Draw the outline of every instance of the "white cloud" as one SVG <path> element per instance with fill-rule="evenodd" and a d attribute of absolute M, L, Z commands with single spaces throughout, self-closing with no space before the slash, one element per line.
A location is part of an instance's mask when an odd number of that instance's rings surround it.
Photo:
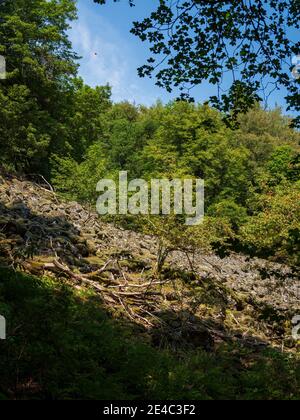
<path fill-rule="evenodd" d="M 147 104 L 153 104 L 156 98 L 145 89 L 145 80 L 139 79 L 136 71 L 137 65 L 130 49 L 125 40 L 121 39 L 116 29 L 107 23 L 98 15 L 96 20 L 90 18 L 82 13 L 80 13 L 79 20 L 73 23 L 70 33 L 70 37 L 73 44 L 73 48 L 81 57 L 79 73 L 86 83 L 92 86 L 109 84 L 112 86 L 113 100 L 118 101 L 126 100 L 133 102 Z"/>
<path fill-rule="evenodd" d="M 86 23 L 78 21 L 73 26 L 71 33 L 71 37 L 73 44 L 73 48 L 82 56 L 80 73 L 88 84 L 95 86 L 96 85 L 102 85 L 108 83 L 114 87 L 114 95 L 117 97 L 122 95 L 122 83 L 126 77 L 127 67 L 126 59 L 120 50 L 119 46 L 106 40 L 99 36 L 94 36 L 92 32 L 89 28 Z M 119 100 L 119 98 L 114 99 Z"/>

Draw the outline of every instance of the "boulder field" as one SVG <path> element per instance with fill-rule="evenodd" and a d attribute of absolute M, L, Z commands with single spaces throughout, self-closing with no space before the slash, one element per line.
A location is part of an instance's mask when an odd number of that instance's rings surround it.
<path fill-rule="evenodd" d="M 211 351 L 224 342 L 237 342 L 254 350 L 271 346 L 282 351 L 297 351 L 297 343 L 292 337 L 292 319 L 300 313 L 300 293 L 299 272 L 289 266 L 239 254 L 232 254 L 222 259 L 214 254 L 204 255 L 200 252 L 193 257 L 193 270 L 191 268 L 188 256 L 178 250 L 171 253 L 160 276 L 155 274 L 158 244 L 157 238 L 126 230 L 105 222 L 93 211 L 75 202 L 63 202 L 47 185 L 3 174 L 0 178 L 0 266 L 8 266 L 38 276 L 54 276 L 78 288 L 90 288 L 97 294 L 112 317 L 130 321 L 146 340 L 157 346 L 180 347 L 201 347 Z"/>

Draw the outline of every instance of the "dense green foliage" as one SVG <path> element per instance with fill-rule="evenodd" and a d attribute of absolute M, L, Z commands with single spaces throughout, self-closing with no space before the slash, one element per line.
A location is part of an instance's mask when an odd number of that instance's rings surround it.
<path fill-rule="evenodd" d="M 57 158 L 53 167 L 53 181 L 57 189 L 66 194 L 68 198 L 94 203 L 96 199 L 95 185 L 103 176 L 117 178 L 118 171 L 127 170 L 130 178 L 142 178 L 148 180 L 155 178 L 204 178 L 206 199 L 205 204 L 209 225 L 223 226 L 220 235 L 228 237 L 210 238 L 216 247 L 227 239 L 227 245 L 266 257 L 273 256 L 283 261 L 298 263 L 299 247 L 300 172 L 299 163 L 299 149 L 300 134 L 289 127 L 289 120 L 281 115 L 279 108 L 272 111 L 264 111 L 257 105 L 248 113 L 240 118 L 240 129 L 234 130 L 227 127 L 219 112 L 208 107 L 184 102 L 175 102 L 164 106 L 159 103 L 149 108 L 132 106 L 128 103 L 112 105 L 101 117 L 106 120 L 105 133 L 101 133 L 92 145 L 86 149 L 85 158 L 77 161 L 72 157 Z M 193 230 L 197 237 L 204 234 L 203 228 Z M 184 235 L 182 230 L 177 236 Z"/>
<path fill-rule="evenodd" d="M 0 345 L 0 399 L 14 398 L 23 399 L 103 399 L 107 400 L 126 399 L 158 399 L 163 400 L 185 399 L 189 400 L 220 399 L 300 399 L 298 385 L 300 378 L 300 371 L 298 362 L 273 351 L 267 351 L 258 355 L 242 349 L 227 347 L 222 348 L 214 355 L 201 350 L 186 353 L 179 357 L 171 353 L 159 351 L 133 337 L 133 328 L 129 325 L 119 325 L 108 317 L 101 306 L 101 301 L 92 294 L 80 293 L 59 282 L 48 279 L 39 279 L 1 269 L 0 274 L 0 312 L 7 317 L 8 323 L 9 339 Z"/>
<path fill-rule="evenodd" d="M 0 2 L 0 54 L 5 57 L 7 70 L 6 80 L 1 80 L 0 91 L 0 132 L 1 140 L 0 147 L 1 163 L 5 163 L 8 167 L 28 172 L 41 172 L 49 176 L 49 159 L 53 152 L 63 154 L 72 152 L 79 160 L 86 149 L 96 138 L 103 128 L 99 110 L 106 109 L 109 103 L 110 89 L 106 87 L 93 89 L 83 85 L 82 81 L 76 78 L 77 72 L 76 55 L 73 51 L 67 33 L 71 21 L 76 18 L 76 3 L 72 0 L 49 1 L 31 0 L 18 0 L 11 2 Z M 88 120 L 89 125 L 83 124 Z"/>
<path fill-rule="evenodd" d="M 39 172 L 52 181 L 58 191 L 64 193 L 66 197 L 94 204 L 96 199 L 95 185 L 103 177 L 117 177 L 119 170 L 127 170 L 130 178 L 204 178 L 206 187 L 206 210 L 210 225 L 222 226 L 221 235 L 227 233 L 229 238 L 211 239 L 215 246 L 222 242 L 254 253 L 298 262 L 299 222 L 299 152 L 300 134 L 289 127 L 290 120 L 282 116 L 280 110 L 264 111 L 256 104 L 247 114 L 239 116 L 239 129 L 230 129 L 224 120 L 224 114 L 205 105 L 196 105 L 184 101 L 165 104 L 158 103 L 148 108 L 127 103 L 112 104 L 109 86 L 90 88 L 76 77 L 76 58 L 66 33 L 70 21 L 76 18 L 76 9 L 73 0 L 48 1 L 32 0 L 18 0 L 14 2 L 5 2 L 0 4 L 0 17 L 3 22 L 0 29 L 1 52 L 7 59 L 7 79 L 1 82 L 0 101 L 1 164 L 8 168 L 29 173 Z M 285 217 L 287 206 L 290 210 L 289 217 Z"/>
<path fill-rule="evenodd" d="M 1 82 L 0 99 L 1 160 L 19 169 L 30 169 L 47 171 L 47 159 L 49 152 L 58 146 L 63 149 L 65 141 L 65 132 L 64 121 L 69 112 L 70 100 L 70 95 L 73 89 L 70 80 L 76 73 L 77 66 L 73 60 L 77 57 L 72 51 L 66 32 L 69 27 L 68 21 L 76 18 L 76 9 L 73 1 L 66 0 L 62 1 L 17 0 L 12 2 L 1 2 L 0 9 L 0 52 L 6 58 L 7 70 L 7 78 Z"/>

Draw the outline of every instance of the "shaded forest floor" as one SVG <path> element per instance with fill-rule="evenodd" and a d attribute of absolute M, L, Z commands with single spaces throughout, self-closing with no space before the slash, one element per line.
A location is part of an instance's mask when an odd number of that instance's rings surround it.
<path fill-rule="evenodd" d="M 158 242 L 156 238 L 121 229 L 110 224 L 101 222 L 97 216 L 76 203 L 63 203 L 51 192 L 36 183 L 3 176 L 0 180 L 0 313 L 7 318 L 8 325 L 8 339 L 0 343 L 0 398 L 82 399 L 299 399 L 300 368 L 296 341 L 291 338 L 292 317 L 300 313 L 299 294 L 299 273 L 287 266 L 234 254 L 222 259 L 214 255 L 188 255 L 178 252 L 172 252 L 159 278 L 155 272 Z"/>

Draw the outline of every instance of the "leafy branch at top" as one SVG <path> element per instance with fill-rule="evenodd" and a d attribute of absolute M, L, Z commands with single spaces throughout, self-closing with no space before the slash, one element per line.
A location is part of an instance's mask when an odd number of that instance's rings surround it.
<path fill-rule="evenodd" d="M 182 99 L 190 99 L 191 88 L 206 82 L 216 86 L 217 94 L 209 98 L 212 104 L 227 114 L 233 112 L 234 116 L 248 109 L 260 98 L 266 101 L 273 91 L 284 87 L 288 92 L 287 101 L 289 110 L 300 111 L 299 80 L 292 79 L 291 72 L 292 67 L 291 58 L 300 53 L 300 41 L 293 41 L 293 34 L 299 30 L 300 4 L 298 0 L 224 0 L 216 2 L 212 0 L 160 0 L 156 10 L 142 20 L 134 22 L 131 32 L 143 41 L 149 42 L 151 55 L 145 64 L 138 69 L 139 76 L 156 77 L 156 84 L 170 92 L 175 88 L 179 88 Z M 106 0 L 93 0 L 103 5 Z M 300 122 L 296 117 L 295 124 Z"/>

